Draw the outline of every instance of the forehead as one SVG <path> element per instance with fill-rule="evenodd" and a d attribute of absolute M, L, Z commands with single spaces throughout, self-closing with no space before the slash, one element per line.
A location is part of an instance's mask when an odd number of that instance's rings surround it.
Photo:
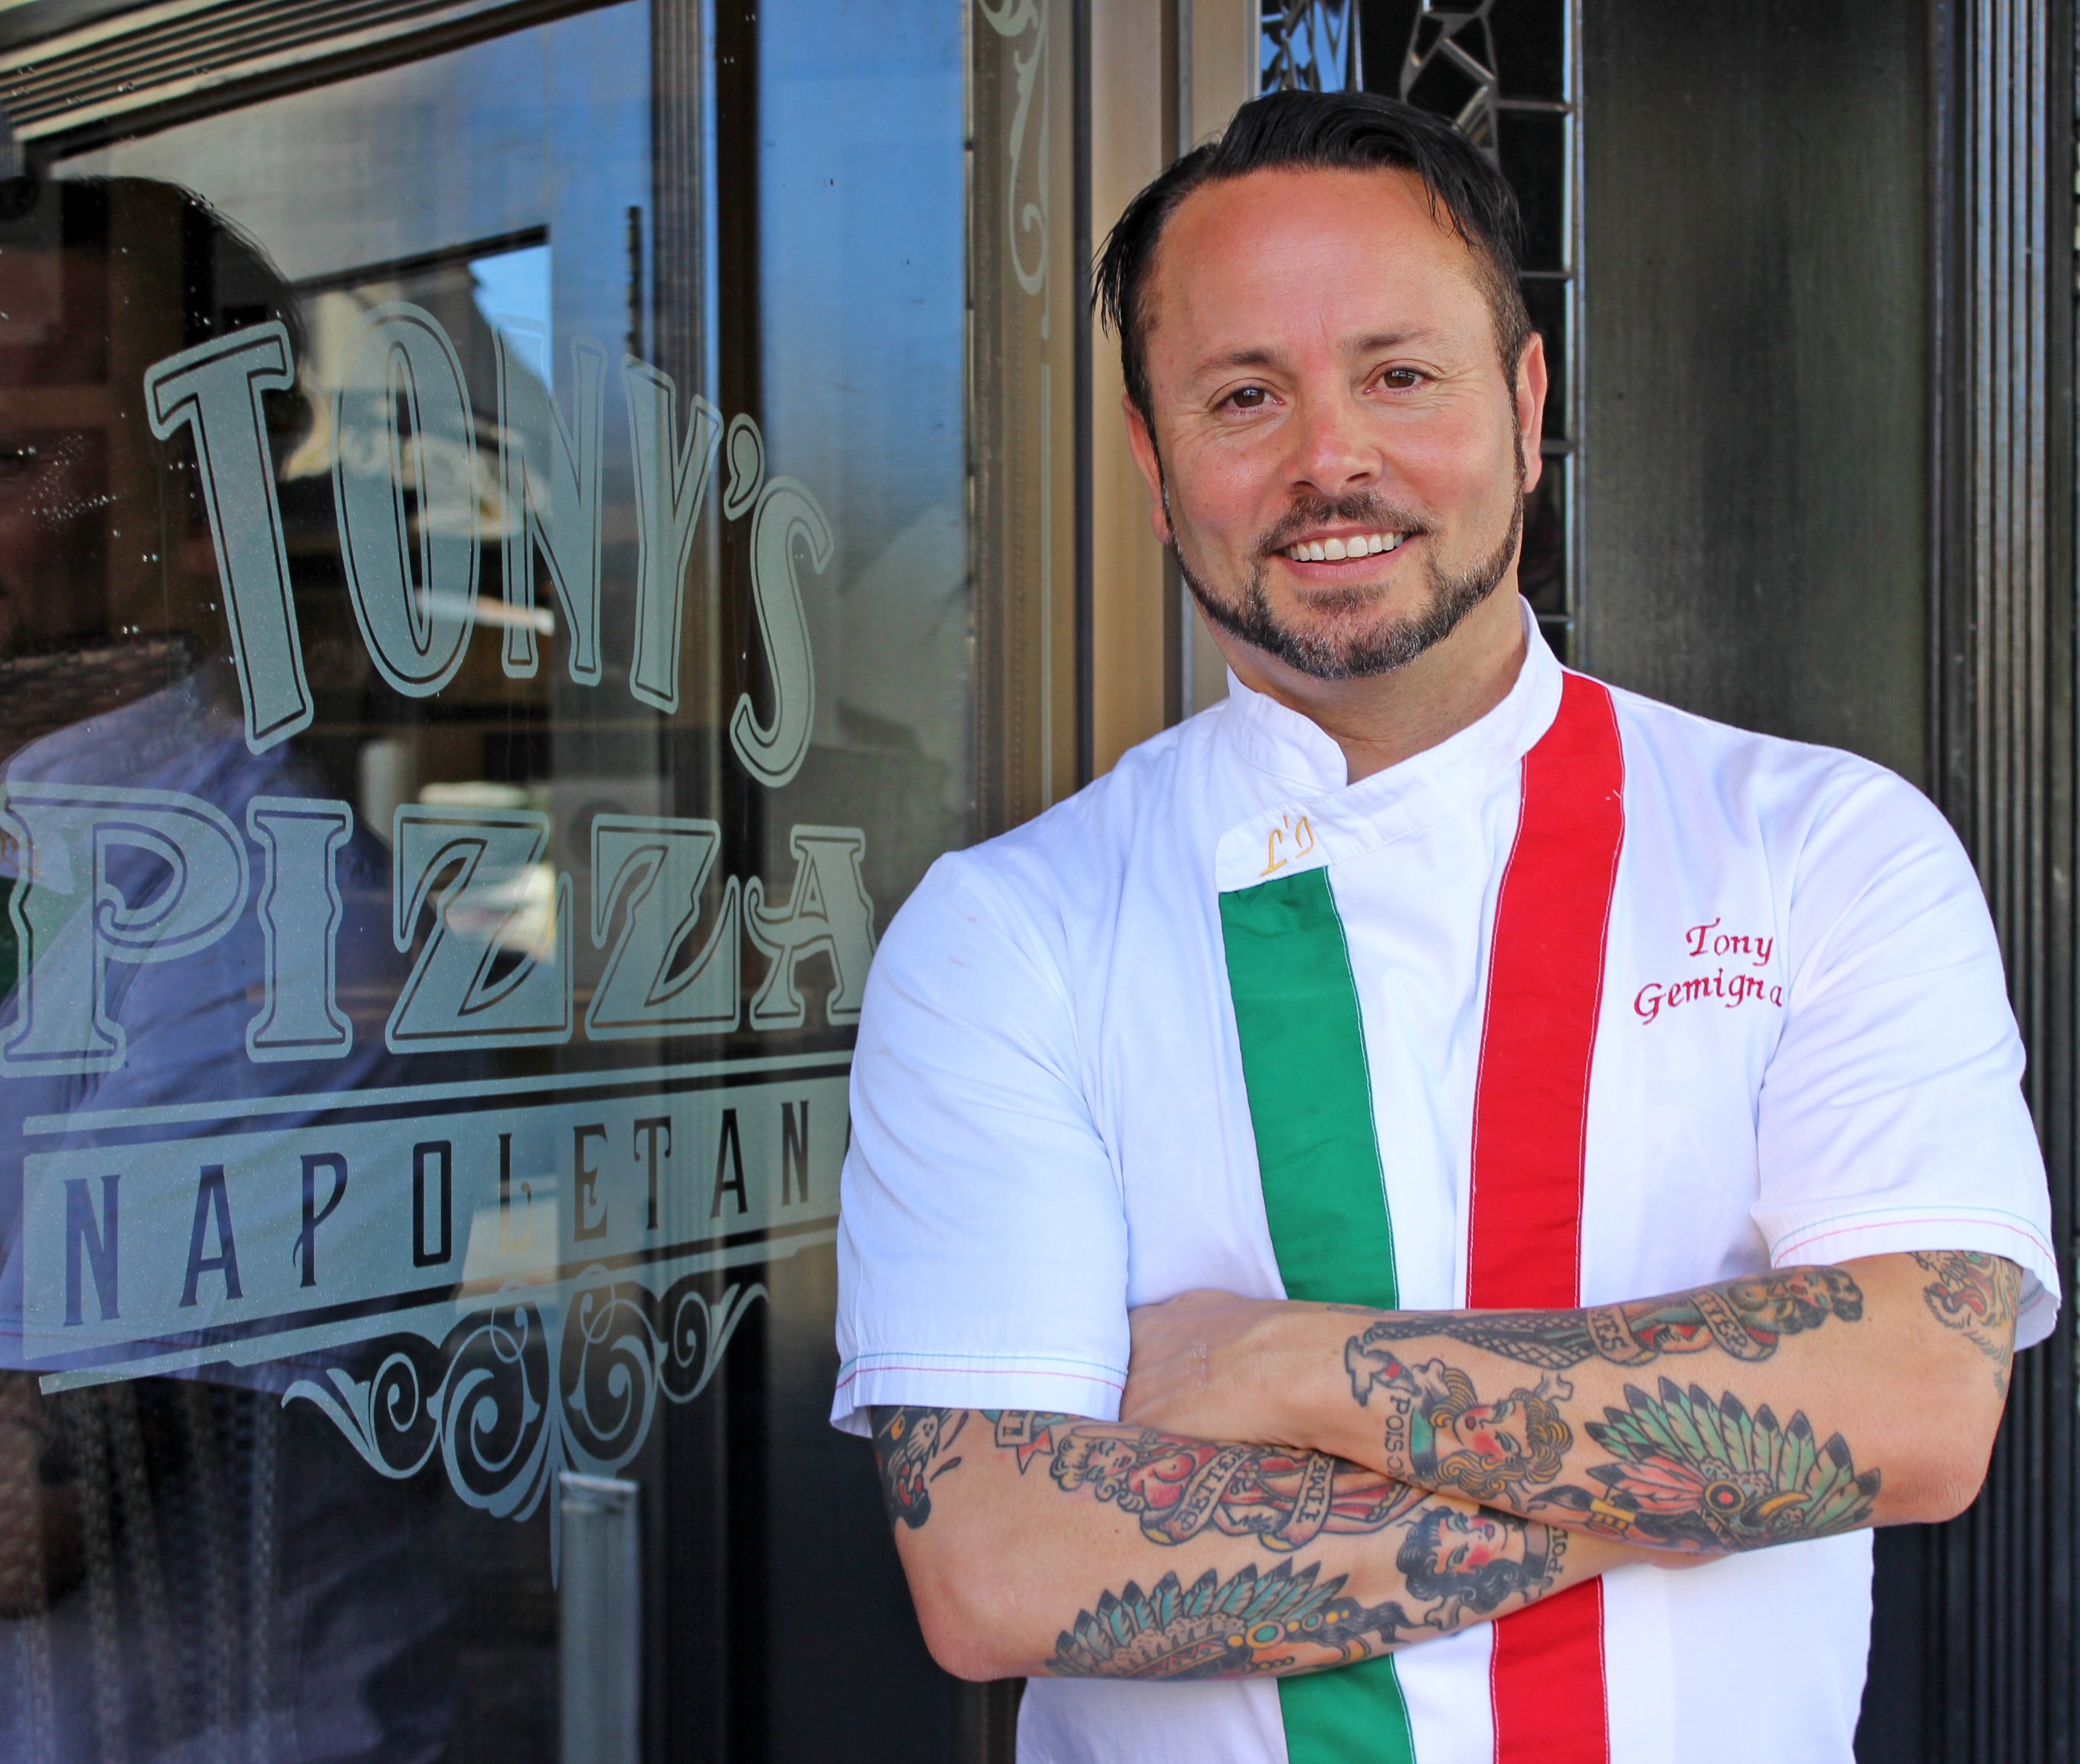
<path fill-rule="evenodd" d="M 1310 336 L 1327 341 L 1420 329 L 1462 341 L 1478 341 L 1490 326 L 1476 257 L 1414 172 L 1394 170 L 1278 170 L 1202 185 L 1181 201 L 1159 238 L 1148 286 L 1147 352 L 1185 371 L 1201 352 L 1273 346 Z"/>

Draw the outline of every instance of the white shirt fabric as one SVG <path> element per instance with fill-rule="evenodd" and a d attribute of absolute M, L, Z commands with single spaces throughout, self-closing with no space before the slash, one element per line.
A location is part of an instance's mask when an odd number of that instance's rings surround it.
<path fill-rule="evenodd" d="M 1493 915 L 1520 809 L 1520 760 L 1554 720 L 1563 675 L 1526 614 L 1528 660 L 1503 702 L 1444 744 L 1352 786 L 1339 748 L 1311 722 L 1231 679 L 1227 701 L 1132 751 L 1104 778 L 1021 829 L 938 861 L 896 917 L 876 957 L 858 1033 L 839 1240 L 837 1426 L 865 1433 L 875 1405 L 1053 1410 L 1115 1419 L 1129 1355 L 1128 1310 L 1196 1287 L 1284 1297 L 1266 1217 L 1224 957 L 1218 893 L 1257 878 L 1271 827 L 1305 813 L 1330 874 L 1358 989 L 1403 1305 L 1416 1310 L 1464 1305 L 1473 1112 Z M 1781 1266 L 1925 1249 L 1986 1251 L 2025 1271 L 2019 1344 L 2046 1335 L 2059 1301 L 2044 1171 L 2019 1086 L 2023 1062 L 1990 919 L 1969 861 L 1935 807 L 1895 775 L 1845 753 L 1739 731 L 1617 691 L 1625 808 L 1587 1114 L 1581 1294 L 1593 1305 L 1675 1291 Z M 1868 1531 L 1742 1556 L 1680 1573 L 1633 1567 L 1605 1577 L 1604 1645 L 1612 1761 L 1848 1761 L 1868 1651 L 1871 1548 Z M 1021 1716 L 1025 1764 L 1285 1760 L 1276 1686 L 1265 1680 L 1180 1685 L 1034 1680 Z M 1489 1629 L 1484 1625 L 1398 1655 L 1420 1764 L 1490 1764 Z"/>

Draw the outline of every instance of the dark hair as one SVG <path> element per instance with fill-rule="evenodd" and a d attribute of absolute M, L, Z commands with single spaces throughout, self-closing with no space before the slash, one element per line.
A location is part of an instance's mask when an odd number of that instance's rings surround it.
<path fill-rule="evenodd" d="M 1495 164 L 1444 119 L 1377 94 L 1286 91 L 1265 95 L 1242 106 L 1220 137 L 1180 157 L 1133 199 L 1109 234 L 1095 265 L 1093 299 L 1105 321 L 1119 338 L 1127 393 L 1154 429 L 1143 346 L 1151 324 L 1147 290 L 1160 235 L 1182 200 L 1201 186 L 1270 170 L 1399 170 L 1413 173 L 1474 258 L 1477 278 L 1489 307 L 1504 369 L 1513 373 L 1533 330 L 1518 283 L 1517 258 L 1521 223 L 1515 197 Z"/>
<path fill-rule="evenodd" d="M 306 343 L 304 321 L 295 291 L 254 238 L 199 194 L 170 182 L 129 176 L 50 178 L 27 175 L 0 180 L 0 251 L 68 250 L 111 261 L 120 253 L 165 310 L 179 316 L 178 346 L 192 345 L 241 328 L 274 320 L 283 323 L 299 359 Z M 90 321 L 104 325 L 113 319 L 96 311 Z M 0 329 L 0 347 L 14 341 Z"/>

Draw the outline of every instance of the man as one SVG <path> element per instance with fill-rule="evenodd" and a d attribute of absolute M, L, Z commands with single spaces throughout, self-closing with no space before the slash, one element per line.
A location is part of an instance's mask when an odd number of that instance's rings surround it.
<path fill-rule="evenodd" d="M 1373 97 L 1287 94 L 1259 101 L 1130 205 L 1100 268 L 1130 387 L 1126 417 L 1155 513 L 1232 672 L 1231 694 L 1025 828 L 938 864 L 884 940 L 861 1022 L 841 1244 L 839 1424 L 876 1434 L 898 1545 L 935 1656 L 967 1677 L 1029 1674 L 1020 1755 L 1032 1760 L 1420 1760 L 1424 1764 L 1849 1759 L 1868 1643 L 1871 1525 L 1949 1518 L 1982 1480 L 2015 1346 L 2047 1333 L 2058 1301 L 2045 1193 L 1996 945 L 1970 868 L 1940 817 L 1910 787 L 1858 759 L 1718 727 L 1562 671 L 1513 592 L 1524 495 L 1536 482 L 1545 365 L 1516 291 L 1509 195 L 1491 166 L 1445 126 Z M 1176 1465 L 1153 1481 L 1087 1465 Z"/>
<path fill-rule="evenodd" d="M 456 1723 L 455 1607 L 426 1537 L 436 1490 L 374 1477 L 307 1404 L 283 1408 L 281 1393 L 305 1368 L 281 1363 L 46 1392 L 24 1357 L 26 1155 L 103 1142 L 111 1115 L 203 1095 L 281 1096 L 378 1087 L 396 1076 L 379 1033 L 316 1078 L 308 1062 L 252 1062 L 245 1051 L 265 932 L 248 912 L 216 942 L 178 962 L 109 962 L 101 1002 L 126 1035 L 126 1059 L 105 1071 L 7 1075 L 0 1083 L 0 1758 L 28 1764 L 232 1757 L 405 1764 L 444 1754 Z M 157 179 L 0 180 L 0 800 L 27 784 L 200 798 L 241 827 L 255 798 L 340 794 L 303 744 L 254 754 L 245 740 L 207 522 L 188 446 L 154 442 L 145 412 L 142 363 L 246 325 L 276 321 L 302 342 L 300 303 L 261 248 L 191 192 Z M 393 996 L 407 969 L 390 936 L 388 855 L 363 828 L 338 853 L 341 993 Z M 36 874 L 11 830 L 0 845 L 0 1039 L 18 1032 L 37 953 L 6 905 Z M 120 842 L 97 854 L 95 882 L 104 912 L 162 899 L 169 864 Z M 300 396 L 269 394 L 266 409 L 278 458 L 293 451 L 308 411 Z M 293 1170 L 270 1204 L 293 1221 L 300 1199 Z M 64 1133 L 25 1137 L 36 1117 L 79 1122 Z M 259 1217 L 239 1214 L 250 1259 Z"/>

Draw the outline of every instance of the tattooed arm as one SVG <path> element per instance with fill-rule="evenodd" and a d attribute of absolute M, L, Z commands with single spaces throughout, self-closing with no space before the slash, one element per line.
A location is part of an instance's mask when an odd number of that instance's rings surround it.
<path fill-rule="evenodd" d="M 2005 1395 L 2021 1277 L 2014 1264 L 1986 1254 L 1948 1251 L 1878 1256 L 1835 1267 L 1786 1269 L 1659 1298 L 1570 1311 L 1383 1313 L 1195 1293 L 1134 1314 L 1134 1359 L 1122 1410 L 1132 1421 L 1338 1453 L 1412 1484 L 1563 1528 L 1659 1551 L 1717 1555 L 1872 1525 L 1948 1519 L 1968 1506 L 1982 1480 Z"/>
<path fill-rule="evenodd" d="M 1326 1454 L 1210 1441 L 1057 1414 L 883 1407 L 874 1412 L 875 1449 L 883 1496 L 928 1644 L 941 1666 L 969 1678 L 1038 1674 L 1182 1679 L 1298 1673 L 1349 1663 L 1491 1619 L 1631 1558 L 1629 1551 L 1453 1497 L 1433 1495 Z"/>

